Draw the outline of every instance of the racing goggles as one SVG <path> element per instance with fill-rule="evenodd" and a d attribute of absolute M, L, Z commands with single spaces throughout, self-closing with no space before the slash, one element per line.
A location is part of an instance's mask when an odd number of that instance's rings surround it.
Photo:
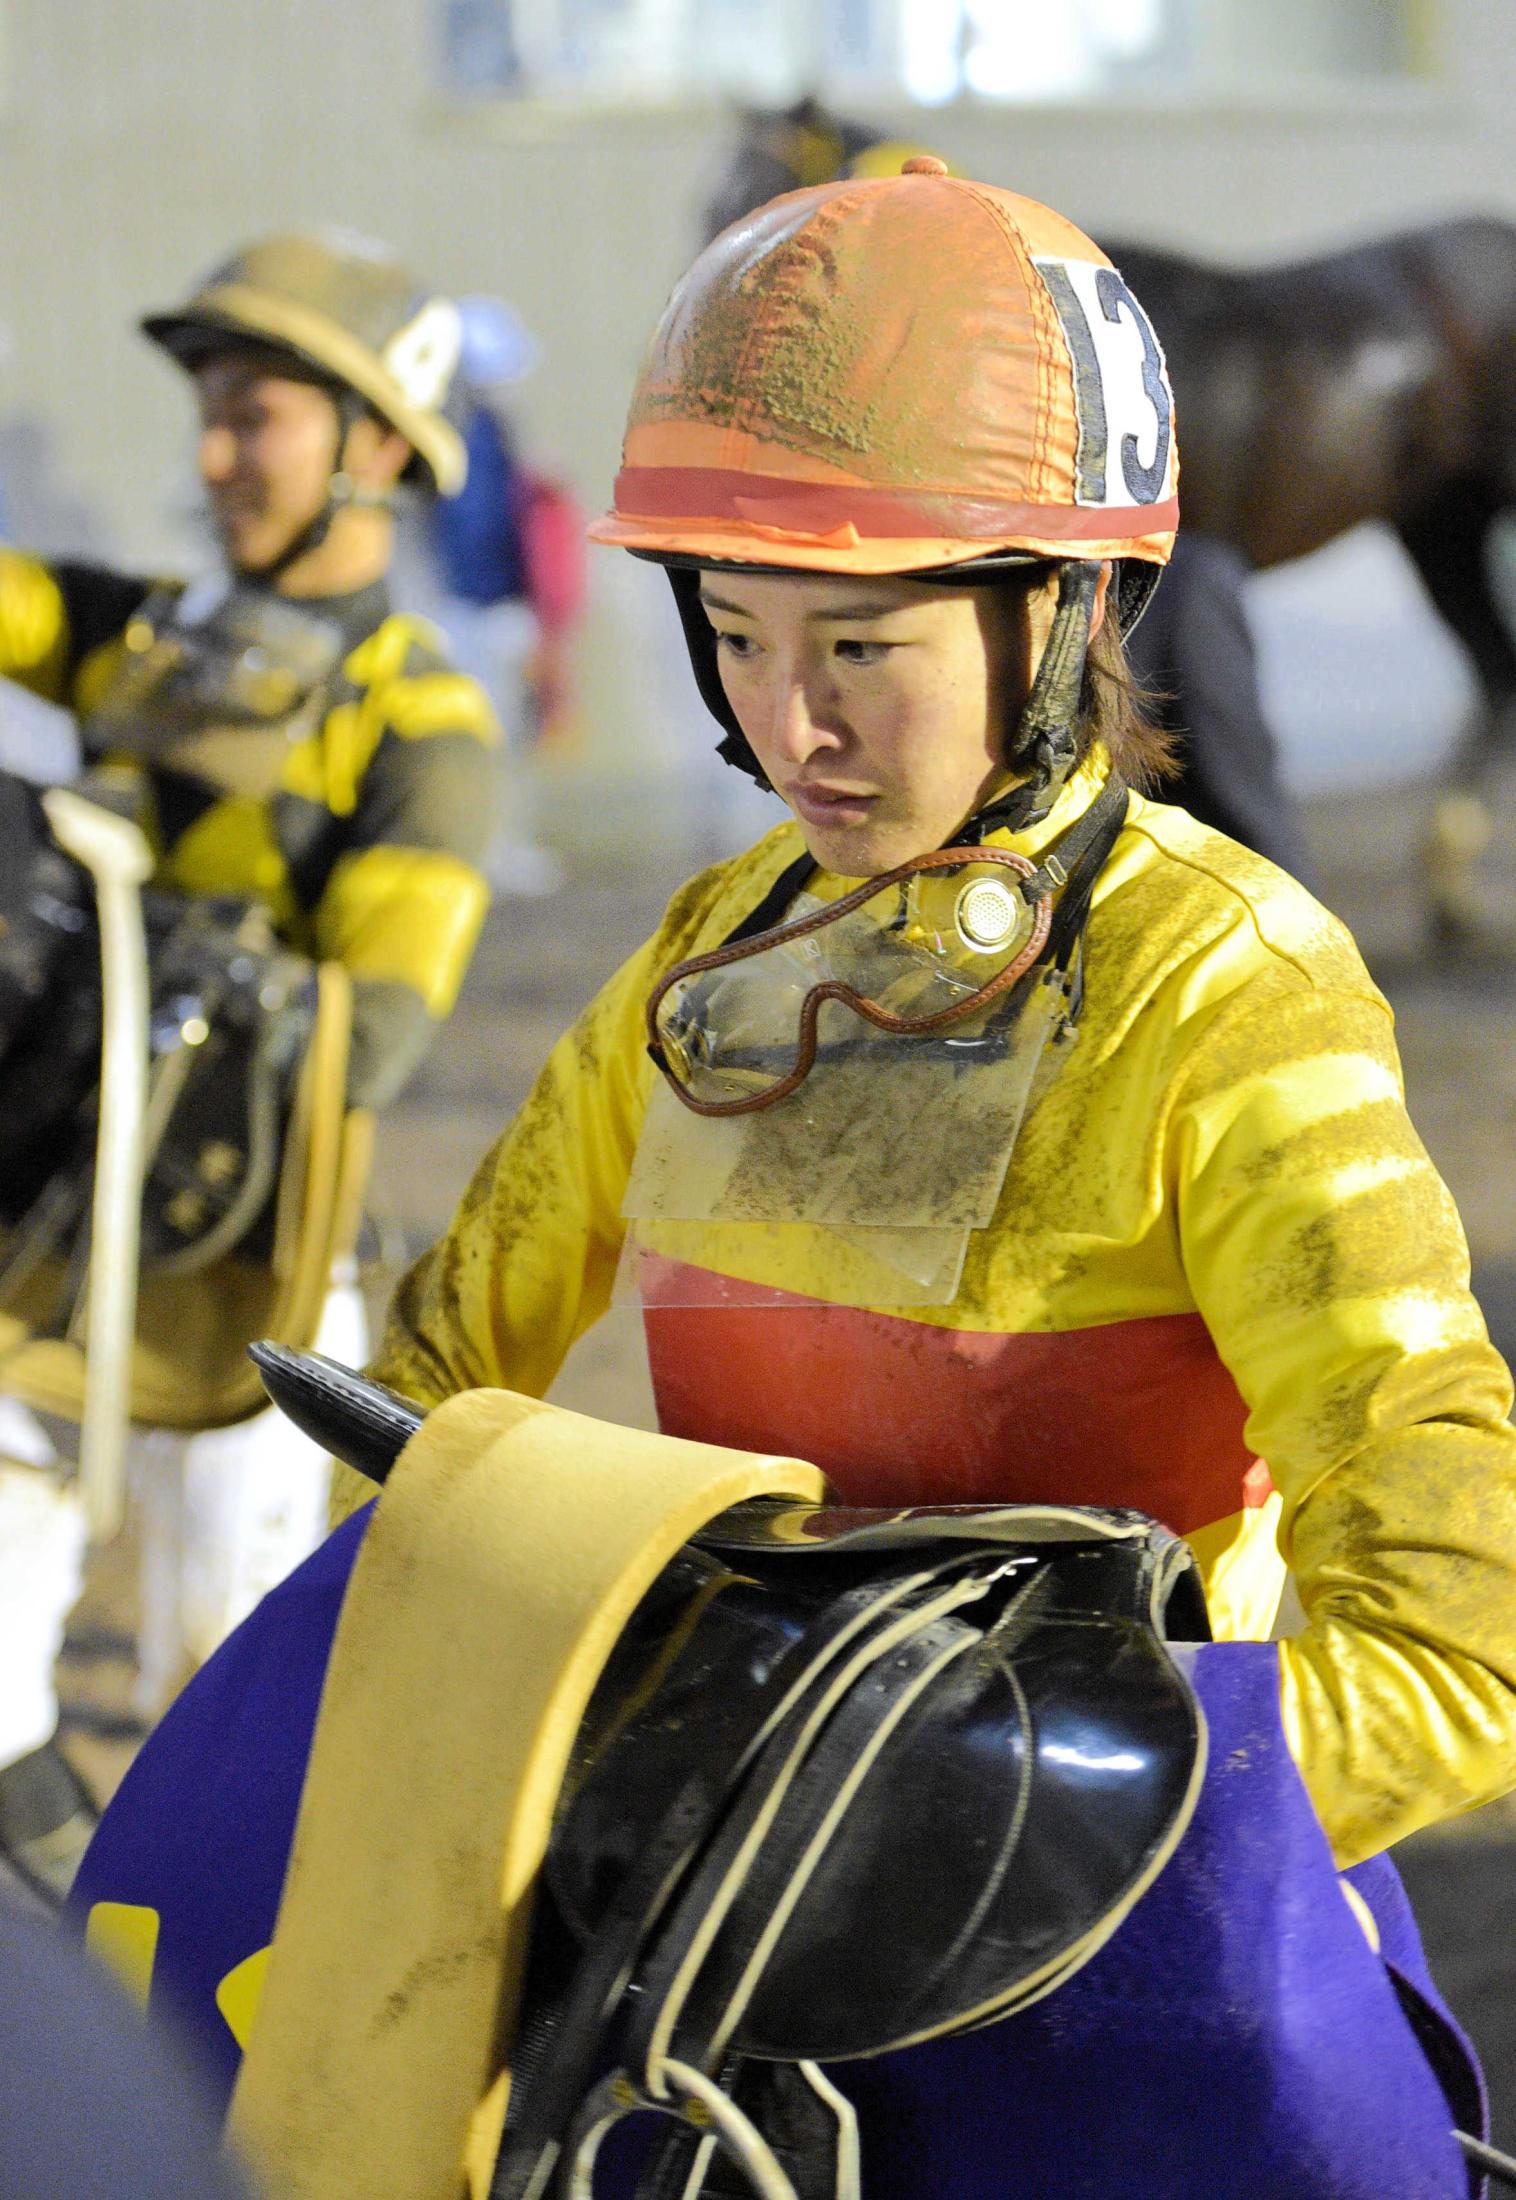
<path fill-rule="evenodd" d="M 832 903 L 803 893 L 788 921 L 674 965 L 657 984 L 647 1003 L 648 1050 L 678 1099 L 697 1116 L 724 1117 L 766 1110 L 795 1092 L 830 1053 L 870 1047 L 855 1018 L 880 1035 L 872 1050 L 888 1054 L 892 1042 L 940 1033 L 958 1035 L 967 1049 L 988 1043 L 996 1007 L 1041 956 L 1050 932 L 1053 893 L 1068 877 L 1057 855 L 1039 866 L 1014 851 L 958 845 L 928 854 L 867 881 Z"/>

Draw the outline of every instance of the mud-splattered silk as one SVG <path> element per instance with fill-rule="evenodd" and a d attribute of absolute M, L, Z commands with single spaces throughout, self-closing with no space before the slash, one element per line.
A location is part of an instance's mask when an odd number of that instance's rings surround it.
<path fill-rule="evenodd" d="M 974 1232 L 952 1304 L 903 1308 L 818 1304 L 803 1287 L 760 1307 L 701 1288 L 668 1291 L 645 1318 L 659 1418 L 667 1432 L 815 1460 L 851 1503 L 1047 1499 L 1136 1506 L 1189 1537 L 1201 1563 L 1218 1637 L 1267 1636 L 1289 1558 L 1309 1623 L 1281 1652 L 1283 1728 L 1342 1863 L 1516 1783 L 1516 1449 L 1509 1378 L 1469 1293 L 1466 1245 L 1452 1203 L 1406 1116 L 1390 1014 L 1344 929 L 1289 877 L 1179 811 L 1136 797 L 1093 899 L 1082 1032 L 1064 1068 L 1027 1117 L 990 1226 Z M 608 1306 L 625 1229 L 620 1210 L 656 1071 L 645 1052 L 644 1003 L 656 974 L 727 939 L 804 849 L 790 823 L 677 893 L 659 932 L 608 984 L 555 1050 L 519 1117 L 485 1160 L 444 1238 L 403 1283 L 375 1373 L 428 1403 L 476 1384 L 545 1392 L 571 1343 Z M 1008 843 L 1033 855 L 1060 836 L 1096 795 L 1105 769 L 1094 759 L 1071 780 L 1046 824 Z M 745 1273 L 740 1229 L 709 1227 L 698 1264 L 711 1275 Z"/>

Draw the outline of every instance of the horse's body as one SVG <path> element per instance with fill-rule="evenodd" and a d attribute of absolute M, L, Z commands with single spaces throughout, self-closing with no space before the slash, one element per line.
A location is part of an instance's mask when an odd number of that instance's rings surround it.
<path fill-rule="evenodd" d="M 1318 549 L 1363 521 L 1385 522 L 1397 531 L 1438 610 L 1469 651 L 1485 702 L 1464 754 L 1463 776 L 1477 784 L 1516 723 L 1516 643 L 1490 580 L 1490 530 L 1516 503 L 1516 223 L 1469 217 L 1448 220 L 1307 261 L 1244 269 L 1215 266 L 1157 247 L 1100 239 L 1149 313 L 1168 357 L 1181 432 L 1183 530 L 1227 544 L 1253 568 L 1267 568 Z M 776 193 L 850 173 L 884 172 L 892 152 L 878 132 L 807 103 L 785 113 L 755 112 L 707 207 L 708 227 L 720 227 Z M 1455 926 L 1466 922 L 1468 850 L 1432 846 L 1433 901 Z M 1264 846 L 1222 807 L 1192 802 L 1202 816 Z M 1209 738 L 1199 710 L 1186 725 L 1199 745 Z"/>
<path fill-rule="evenodd" d="M 1254 270 L 1219 269 L 1146 246 L 1109 243 L 1107 247 L 1146 306 L 1166 348 L 1183 432 L 1185 525 L 1230 542 L 1254 567 L 1268 567 L 1313 551 L 1364 520 L 1385 521 L 1399 533 L 1437 607 L 1469 649 L 1484 686 L 1492 722 L 1516 699 L 1516 651 L 1486 573 L 1486 538 L 1495 519 L 1516 503 L 1516 226 L 1491 220 L 1448 221 L 1307 262 Z"/>

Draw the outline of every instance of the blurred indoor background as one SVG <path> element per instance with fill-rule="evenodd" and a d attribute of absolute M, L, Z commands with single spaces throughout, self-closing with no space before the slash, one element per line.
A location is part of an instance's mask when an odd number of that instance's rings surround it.
<path fill-rule="evenodd" d="M 526 445 L 596 506 L 606 501 L 638 348 L 698 239 L 702 205 L 734 137 L 733 97 L 778 104 L 808 89 L 906 139 L 930 142 L 965 171 L 1055 203 L 1090 229 L 1244 263 L 1307 253 L 1449 212 L 1516 210 L 1516 24 L 1508 0 L 855 0 L 286 0 L 203 7 L 190 0 L 5 0 L 0 58 L 0 323 L 0 481 L 7 533 L 30 546 L 179 568 L 194 554 L 187 394 L 133 328 L 235 239 L 284 223 L 340 222 L 387 240 L 439 286 L 505 297 L 541 349 L 514 403 Z M 1452 741 L 1469 696 L 1458 652 L 1429 614 L 1399 548 L 1386 536 L 1338 544 L 1322 563 L 1272 574 L 1254 588 L 1265 674 L 1293 778 L 1310 788 L 1430 769 Z M 667 649 L 666 592 L 658 576 L 601 551 L 594 555 L 579 735 L 556 760 L 544 798 L 552 834 L 620 838 L 629 820 L 691 847 L 741 837 L 756 811 L 707 769 L 704 737 Z M 584 800 L 584 782 L 617 782 L 618 801 Z"/>
<path fill-rule="evenodd" d="M 537 364 L 510 397 L 524 446 L 595 511 L 607 502 L 636 359 L 669 288 L 700 243 L 703 208 L 736 138 L 735 100 L 777 105 L 812 92 L 968 172 L 1052 203 L 1092 231 L 1243 265 L 1308 255 L 1454 213 L 1516 216 L 1516 11 L 1511 0 L 362 0 L 0 0 L 0 504 L 5 534 L 27 547 L 176 572 L 209 554 L 194 514 L 190 403 L 183 382 L 134 332 L 138 314 L 170 299 L 237 240 L 283 225 L 338 223 L 386 240 L 437 287 L 505 299 L 537 345 Z M 499 904 L 460 1010 L 422 1078 L 386 1121 L 377 1184 L 381 1245 L 395 1258 L 433 1232 L 556 1031 L 649 922 L 678 875 L 751 837 L 772 806 L 713 761 L 661 575 L 609 550 L 593 552 L 575 727 L 540 759 L 534 828 L 562 859 L 564 886 L 545 900 Z M 1474 701 L 1469 671 L 1393 535 L 1370 528 L 1250 583 L 1249 603 L 1290 786 L 1308 797 L 1327 896 L 1363 927 L 1401 1015 L 1414 1112 L 1463 1206 L 1479 1258 L 1495 1267 L 1516 1257 L 1516 1191 L 1504 1157 L 1516 1135 L 1516 980 L 1430 972 L 1394 888 L 1417 843 L 1427 787 L 1449 758 Z M 1447 1838 L 1420 1872 L 1435 1957 L 1494 2048 L 1510 2038 L 1499 1911 L 1510 1917 L 1511 1821 L 1485 1815 L 1479 1851 Z M 636 1337 L 613 1319 L 561 1394 L 609 1413 L 640 1413 Z"/>

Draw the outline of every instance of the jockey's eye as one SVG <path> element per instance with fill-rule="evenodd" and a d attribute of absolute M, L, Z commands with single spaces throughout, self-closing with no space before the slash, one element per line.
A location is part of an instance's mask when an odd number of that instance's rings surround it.
<path fill-rule="evenodd" d="M 716 629 L 716 642 L 718 650 L 740 661 L 748 660 L 757 654 L 758 644 L 753 636 L 735 631 Z"/>
<path fill-rule="evenodd" d="M 894 645 L 886 642 L 849 638 L 839 638 L 834 645 L 834 653 L 845 663 L 862 666 L 874 665 L 882 661 Z"/>

